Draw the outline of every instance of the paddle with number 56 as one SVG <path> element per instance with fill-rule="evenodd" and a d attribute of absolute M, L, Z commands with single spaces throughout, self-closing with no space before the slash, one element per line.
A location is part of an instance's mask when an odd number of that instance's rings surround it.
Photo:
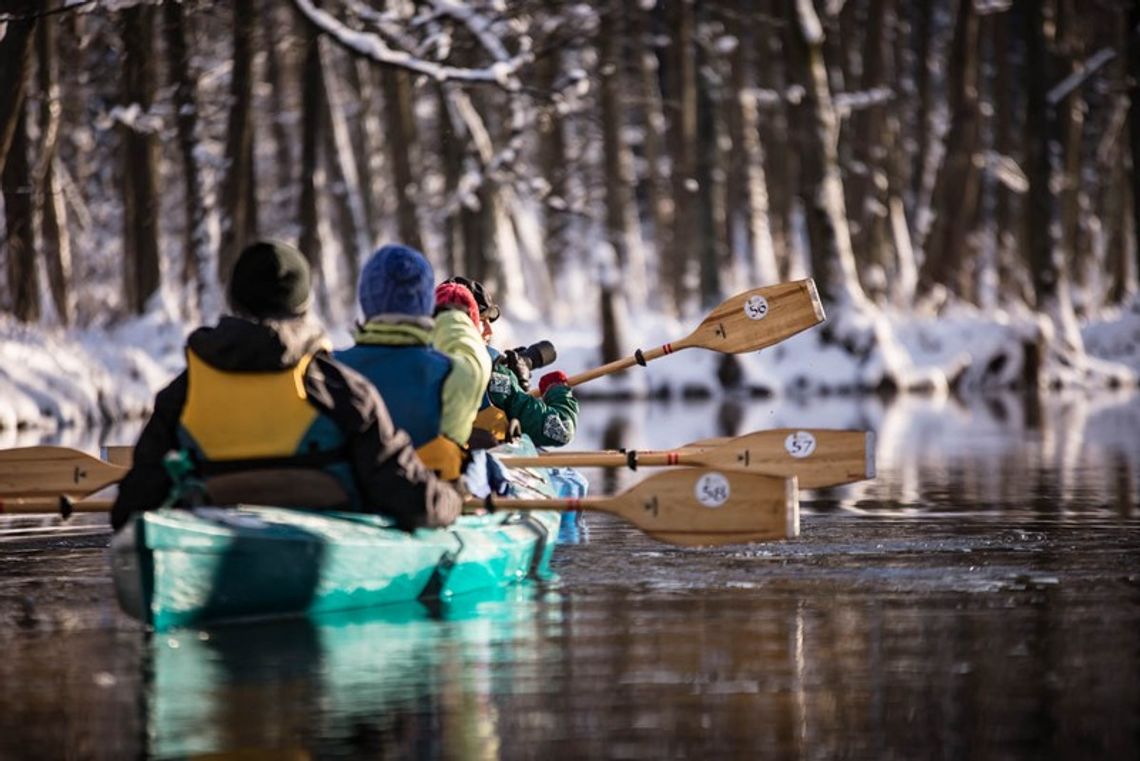
<path fill-rule="evenodd" d="M 773 429 L 722 440 L 710 446 L 691 446 L 669 451 L 652 451 L 552 452 L 533 457 L 504 456 L 501 463 L 510 467 L 626 467 L 697 466 L 756 473 L 780 477 L 798 476 L 800 488 L 823 488 L 873 478 L 875 473 L 874 433 L 848 430 L 810 429 Z"/>
<path fill-rule="evenodd" d="M 573 386 L 638 365 L 644 366 L 650 361 L 686 348 L 702 348 L 725 353 L 742 353 L 759 350 L 777 343 L 824 321 L 825 313 L 813 280 L 811 278 L 752 289 L 729 298 L 711 311 L 694 331 L 684 338 L 644 351 L 638 349 L 633 355 L 569 377 L 567 383 Z M 538 397 L 540 391 L 534 390 L 531 394 Z"/>

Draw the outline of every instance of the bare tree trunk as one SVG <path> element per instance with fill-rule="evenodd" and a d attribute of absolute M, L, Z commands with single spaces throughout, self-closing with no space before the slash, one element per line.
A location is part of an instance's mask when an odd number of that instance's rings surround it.
<path fill-rule="evenodd" d="M 0 61 L 5 62 L 0 68 L 0 171 L 4 170 L 5 162 L 17 129 L 25 129 L 22 110 L 27 86 L 27 73 L 30 67 L 37 20 L 33 19 L 8 21 L 5 34 L 0 39 Z M 26 0 L 11 10 L 17 14 L 30 13 L 37 8 L 36 0 Z"/>
<path fill-rule="evenodd" d="M 1053 320 L 1058 335 L 1047 347 L 1050 354 L 1064 356 L 1071 362 L 1074 355 L 1083 355 L 1083 344 L 1072 309 L 1068 272 L 1063 259 L 1063 250 L 1051 232 L 1056 216 L 1055 202 L 1050 187 L 1053 166 L 1050 155 L 1050 136 L 1057 133 L 1057 119 L 1047 100 L 1051 67 L 1045 45 L 1042 6 L 1034 0 L 1019 0 L 1027 49 L 1026 64 L 1026 83 L 1027 103 L 1025 136 L 1026 152 L 1025 168 L 1029 183 L 1027 198 L 1026 235 L 1028 262 L 1033 281 L 1037 309 Z"/>
<path fill-rule="evenodd" d="M 696 84 L 697 90 L 697 179 L 699 190 L 697 197 L 698 205 L 697 243 L 699 252 L 699 294 L 702 307 L 713 307 L 722 300 L 722 267 L 729 263 L 729 244 L 726 238 L 724 183 L 718 176 L 718 138 L 714 103 L 707 78 L 701 75 L 703 51 L 698 47 Z"/>
<path fill-rule="evenodd" d="M 1128 27 L 1131 31 L 1128 42 L 1128 70 L 1131 84 L 1128 91 L 1130 100 L 1129 129 L 1131 156 L 1131 185 L 1133 224 L 1132 222 L 1135 270 L 1140 273 L 1140 5 L 1133 3 L 1128 16 Z"/>
<path fill-rule="evenodd" d="M 165 3 L 163 7 L 165 40 L 171 64 L 170 71 L 174 84 L 174 102 L 178 144 L 183 166 L 183 211 L 184 215 L 182 280 L 194 293 L 191 317 L 200 315 L 204 305 L 207 279 L 215 275 L 209 264 L 211 255 L 206 203 L 204 199 L 203 176 L 196 151 L 198 146 L 198 133 L 197 73 L 188 43 L 188 23 L 182 3 Z"/>
<path fill-rule="evenodd" d="M 124 259 L 125 290 L 128 310 L 142 315 L 150 298 L 160 286 L 160 268 L 158 234 L 157 144 L 154 134 L 124 123 L 120 128 L 123 175 Z M 150 111 L 154 92 L 153 7 L 133 6 L 122 11 L 124 47 L 124 100 L 127 107 L 134 105 L 144 112 Z"/>
<path fill-rule="evenodd" d="M 912 228 L 912 237 L 917 230 L 916 226 L 923 199 L 926 173 L 925 169 L 930 151 L 930 131 L 932 103 L 931 62 L 930 58 L 934 31 L 933 28 L 934 2 L 920 2 L 913 5 L 918 9 L 918 15 L 913 32 L 916 36 L 916 69 L 917 111 L 915 122 L 917 152 L 915 156 L 911 192 L 912 201 L 909 211 Z"/>
<path fill-rule="evenodd" d="M 41 136 L 38 162 L 35 170 L 36 200 L 39 214 L 42 245 L 52 299 L 57 317 L 62 325 L 70 325 L 74 312 L 70 288 L 71 272 L 71 245 L 68 231 L 66 207 L 56 170 L 61 117 L 60 94 L 57 51 L 58 19 L 46 18 L 38 25 L 37 34 L 38 61 L 37 74 L 40 97 L 40 114 Z"/>
<path fill-rule="evenodd" d="M 639 4 L 629 9 L 630 36 L 633 41 L 638 73 L 638 90 L 641 94 L 644 126 L 644 150 L 646 167 L 642 188 L 650 214 L 659 270 L 659 275 L 669 272 L 668 257 L 672 255 L 671 239 L 672 207 L 662 168 L 662 158 L 665 152 L 665 134 L 666 120 L 662 100 L 658 58 L 655 49 L 655 38 L 650 29 L 651 11 Z"/>
<path fill-rule="evenodd" d="M 252 145 L 254 127 L 252 110 L 253 100 L 253 38 L 256 21 L 254 0 L 235 0 L 233 7 L 233 49 L 226 154 L 227 163 L 221 191 L 222 233 L 218 263 L 218 275 L 222 281 L 227 282 L 234 263 L 240 250 L 256 236 L 256 209 L 251 200 L 255 195 L 255 176 Z"/>
<path fill-rule="evenodd" d="M 980 142 L 979 79 L 979 22 L 971 0 L 960 0 L 949 67 L 949 88 L 951 123 L 947 139 L 946 153 L 935 184 L 933 204 L 936 215 L 930 231 L 926 237 L 925 256 L 919 275 L 918 296 L 929 294 L 935 285 L 943 285 L 952 292 L 969 298 L 973 282 L 965 253 L 966 235 L 971 229 L 977 214 L 981 185 L 980 171 L 973 158 Z"/>
<path fill-rule="evenodd" d="M 669 66 L 666 72 L 667 94 L 666 100 L 671 106 L 668 135 L 669 151 L 671 158 L 671 191 L 673 202 L 673 222 L 670 248 L 663 264 L 664 277 L 674 310 L 680 309 L 689 291 L 687 280 L 691 260 L 699 256 L 697 197 L 700 190 L 697 174 L 697 79 L 695 48 L 695 17 L 693 5 L 687 0 L 681 0 L 668 6 L 671 12 L 670 25 L 674 35 Z"/>
<path fill-rule="evenodd" d="M 372 248 L 372 243 L 362 189 L 346 114 L 348 107 L 344 83 L 337 74 L 334 58 L 327 46 L 322 46 L 323 80 L 329 119 L 329 137 L 333 143 L 329 158 L 334 159 L 341 182 L 342 190 L 341 194 L 347 217 L 347 224 L 342 228 L 345 247 L 346 261 L 352 293 L 356 292 L 357 278 L 360 268 L 360 258 L 369 254 Z"/>
<path fill-rule="evenodd" d="M 740 22 L 734 22 L 729 30 L 735 29 L 739 37 L 732 61 L 731 95 L 727 106 L 729 131 L 735 157 L 727 168 L 729 180 L 726 186 L 726 199 L 729 235 L 733 233 L 740 215 L 747 221 L 749 278 L 751 283 L 773 283 L 779 280 L 770 217 L 768 181 L 765 171 L 765 146 L 761 140 L 761 120 L 753 76 L 757 38 L 754 19 L 750 16 Z M 728 237 L 729 245 L 733 244 L 733 237 Z"/>
<path fill-rule="evenodd" d="M 1075 87 L 1067 97 L 1055 106 L 1058 112 L 1061 148 L 1061 190 L 1059 194 L 1060 242 L 1063 259 L 1069 263 L 1069 277 L 1077 283 L 1084 283 L 1089 252 L 1079 241 L 1080 211 L 1079 206 L 1082 138 L 1084 131 L 1086 106 L 1080 87 Z M 1080 71 L 1084 50 L 1077 27 L 1079 23 L 1071 0 L 1060 0 L 1057 21 L 1060 51 L 1066 60 L 1063 66 L 1067 75 Z"/>
<path fill-rule="evenodd" d="M 411 95 L 411 81 L 407 71 L 386 67 L 380 71 L 383 91 L 387 142 L 397 204 L 397 229 L 402 242 L 417 249 L 422 249 L 415 199 L 415 175 L 412 165 L 412 155 L 415 145 L 415 126 Z"/>
<path fill-rule="evenodd" d="M 444 198 L 450 200 L 456 196 L 463 171 L 464 154 L 462 137 L 458 132 L 454 119 L 448 104 L 448 94 L 445 86 L 441 84 L 436 87 L 439 101 L 439 150 L 444 176 Z M 444 234 L 444 266 L 449 276 L 463 273 L 466 260 L 464 238 L 460 220 L 464 213 L 461 209 L 449 210 L 443 220 Z"/>
<path fill-rule="evenodd" d="M 269 121 L 274 143 L 276 185 L 278 189 L 292 188 L 294 184 L 294 160 L 292 147 L 294 139 L 290 134 L 286 123 L 288 111 L 285 95 L 289 92 L 294 68 L 288 49 L 293 35 L 278 33 L 281 28 L 280 18 L 277 13 L 278 4 L 273 0 L 263 0 L 260 10 L 267 32 L 265 41 L 267 76 L 270 86 L 270 106 L 272 113 Z"/>
<path fill-rule="evenodd" d="M 381 134 L 378 100 L 371 61 L 352 57 L 347 62 L 348 85 L 354 96 L 355 103 L 347 117 L 352 148 L 351 157 L 355 162 L 368 239 L 374 243 L 380 234 L 377 176 L 381 169 L 380 162 L 383 145 Z M 360 253 L 366 255 L 371 252 L 365 250 Z"/>
<path fill-rule="evenodd" d="M 544 201 L 545 249 L 547 266 L 553 277 L 559 277 L 567 255 L 568 243 L 566 236 L 568 227 L 567 162 L 563 120 L 553 103 L 541 113 L 538 122 L 539 163 L 543 177 L 549 185 Z M 536 74 L 539 89 L 544 93 L 553 93 L 560 70 L 561 56 L 557 50 L 550 50 L 536 62 Z"/>
<path fill-rule="evenodd" d="M 299 226 L 299 248 L 318 275 L 317 298 L 323 304 L 327 303 L 327 292 L 321 266 L 322 256 L 319 233 L 318 188 L 320 134 L 324 101 L 322 93 L 319 35 L 313 26 L 302 19 L 300 35 L 304 42 L 304 54 L 302 76 L 302 104 L 300 188 L 298 216 Z"/>
<path fill-rule="evenodd" d="M 872 103 L 852 114 L 851 121 L 853 166 L 846 183 L 854 227 L 853 246 L 858 259 L 866 265 L 876 264 L 882 273 L 887 270 L 889 263 L 884 223 L 888 212 L 888 188 L 886 163 L 891 157 L 887 144 L 892 135 L 887 123 L 888 103 Z M 865 92 L 889 87 L 888 72 L 896 68 L 892 59 L 895 31 L 895 17 L 894 0 L 870 0 L 864 45 L 863 66 L 860 89 Z"/>
<path fill-rule="evenodd" d="M 617 265 L 626 277 L 626 292 L 633 304 L 640 305 L 645 299 L 645 276 L 644 261 L 640 255 L 640 242 L 632 194 L 632 157 L 623 139 L 624 109 L 621 100 L 623 89 L 621 73 L 622 59 L 619 41 L 624 30 L 622 4 L 617 0 L 610 0 L 600 25 L 598 47 L 599 54 L 601 123 L 603 143 L 603 169 L 605 193 L 605 218 L 606 238 L 613 248 L 617 258 Z"/>
<path fill-rule="evenodd" d="M 787 65 L 783 35 L 774 20 L 782 17 L 782 0 L 761 0 L 761 8 L 766 21 L 758 33 L 760 38 L 756 47 L 756 78 L 760 87 L 776 93 L 777 100 L 759 120 L 759 136 L 764 158 L 764 169 L 769 195 L 770 217 L 773 246 L 781 276 L 788 274 L 792 253 L 799 250 L 793 219 L 794 202 L 799 181 L 799 170 L 795 152 L 788 149 L 791 139 L 787 104 L 783 96 L 787 89 Z"/>
<path fill-rule="evenodd" d="M 30 323 L 39 320 L 41 313 L 39 279 L 35 253 L 35 239 L 33 227 L 32 182 L 28 159 L 28 143 L 24 103 L 22 102 L 9 143 L 8 154 L 0 179 L 3 192 L 5 216 L 5 243 L 7 250 L 7 270 L 12 312 L 19 321 Z"/>
<path fill-rule="evenodd" d="M 1010 33 L 1014 19 L 1012 13 L 1006 12 L 994 17 L 991 23 L 994 57 L 992 96 L 994 107 L 993 125 L 995 148 L 1004 161 L 1014 159 L 1017 146 L 1014 124 L 1015 104 L 1013 93 L 1015 86 Z M 1005 293 L 1014 287 L 1017 262 L 1020 258 L 1020 226 L 1015 223 L 1015 210 L 1017 199 L 1012 190 L 1003 182 L 996 182 L 994 190 L 996 194 L 994 214 L 996 246 L 998 293 Z"/>
<path fill-rule="evenodd" d="M 823 32 L 811 0 L 786 0 L 788 65 L 795 81 L 804 88 L 804 97 L 793 109 L 794 129 L 798 142 L 802 173 L 800 195 L 807 214 L 807 227 L 811 250 L 812 274 L 824 299 L 833 303 L 851 304 L 865 299 L 858 281 L 848 225 L 836 146 L 838 125 L 828 86 L 828 77 L 823 55 Z"/>

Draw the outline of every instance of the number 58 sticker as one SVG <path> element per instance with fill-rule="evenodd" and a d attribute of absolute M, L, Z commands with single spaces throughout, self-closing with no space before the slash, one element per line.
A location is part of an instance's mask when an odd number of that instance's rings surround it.
<path fill-rule="evenodd" d="M 702 505 L 709 508 L 718 508 L 722 506 L 728 501 L 730 494 L 730 486 L 728 480 L 723 474 L 716 472 L 710 472 L 701 476 L 695 486 L 695 496 Z"/>

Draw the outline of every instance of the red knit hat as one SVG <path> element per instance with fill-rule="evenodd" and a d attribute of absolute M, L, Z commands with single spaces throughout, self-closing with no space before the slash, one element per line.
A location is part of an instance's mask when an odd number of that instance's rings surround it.
<path fill-rule="evenodd" d="M 475 327 L 480 324 L 479 308 L 475 298 L 471 291 L 466 287 L 456 283 L 446 282 L 439 285 L 435 290 L 435 302 L 437 309 L 446 306 L 459 308 L 467 313 Z"/>

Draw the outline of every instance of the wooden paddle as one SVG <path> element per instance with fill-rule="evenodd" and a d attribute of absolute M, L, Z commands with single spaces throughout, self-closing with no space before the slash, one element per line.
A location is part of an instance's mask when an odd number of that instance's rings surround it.
<path fill-rule="evenodd" d="M 723 440 L 725 443 L 702 447 L 687 447 L 672 451 L 580 452 L 552 452 L 530 457 L 506 456 L 499 458 L 508 467 L 629 467 L 633 469 L 643 466 L 654 467 L 680 465 L 710 467 L 782 477 L 797 476 L 801 488 L 821 488 L 874 478 L 874 434 L 861 431 L 818 429 L 774 429 Z"/>
<path fill-rule="evenodd" d="M 584 510 L 605 512 L 622 518 L 657 540 L 683 546 L 711 546 L 797 537 L 799 533 L 799 506 L 796 479 L 708 469 L 680 469 L 653 475 L 616 496 L 575 499 L 492 499 L 495 511 L 538 510 Z M 466 505 L 472 507 L 485 506 L 482 500 L 469 500 Z"/>
<path fill-rule="evenodd" d="M 55 446 L 36 446 L 30 447 L 0 450 L 0 498 L 17 496 L 24 497 L 47 496 L 57 500 L 60 495 L 80 497 L 94 492 L 120 480 L 125 476 L 128 468 L 110 464 L 79 450 Z"/>
<path fill-rule="evenodd" d="M 657 540 L 683 546 L 706 546 L 743 543 L 796 537 L 799 533 L 799 506 L 796 480 L 747 473 L 697 469 L 685 469 L 661 473 L 648 478 L 617 496 L 576 499 L 493 499 L 490 504 L 497 511 L 544 510 L 587 510 L 604 512 L 623 518 Z M 62 513 L 65 517 L 73 511 L 105 511 L 110 509 L 111 500 L 92 500 L 72 502 L 66 497 L 41 497 L 0 499 L 0 512 L 21 513 Z M 464 506 L 478 508 L 488 506 L 485 500 L 471 499 Z"/>
<path fill-rule="evenodd" d="M 726 353 L 745 353 L 770 346 L 825 321 L 825 314 L 813 280 L 807 279 L 752 289 L 730 298 L 711 311 L 694 331 L 684 338 L 647 351 L 637 350 L 633 355 L 568 378 L 568 384 L 573 386 L 638 365 L 644 366 L 650 361 L 686 348 L 703 348 Z M 534 396 L 540 396 L 538 389 L 529 392 Z"/>

